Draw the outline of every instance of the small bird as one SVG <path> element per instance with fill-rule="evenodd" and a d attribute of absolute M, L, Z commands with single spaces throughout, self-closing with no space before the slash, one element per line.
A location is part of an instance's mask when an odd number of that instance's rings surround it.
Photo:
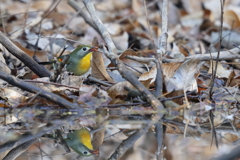
<path fill-rule="evenodd" d="M 87 45 L 82 45 L 78 47 L 73 51 L 69 54 L 67 55 L 63 55 L 59 57 L 57 57 L 57 59 L 60 63 L 66 56 L 69 56 L 69 58 L 66 63 L 66 69 L 69 73 L 70 72 L 75 74 L 73 75 L 80 76 L 86 73 L 90 68 L 91 64 L 92 52 L 97 51 L 98 51 L 98 47 L 91 47 Z M 49 61 L 51 62 L 39 62 L 39 64 L 45 65 L 50 64 L 57 63 L 53 61 Z M 55 65 L 54 66 L 55 68 Z"/>
<path fill-rule="evenodd" d="M 73 149 L 73 150 L 79 154 L 84 156 L 99 155 L 99 151 L 95 150 L 93 150 L 93 147 L 91 141 L 91 135 L 88 129 L 84 128 L 79 129 L 81 130 L 76 130 L 72 133 L 68 133 L 66 139 L 64 139 L 69 147 Z"/>

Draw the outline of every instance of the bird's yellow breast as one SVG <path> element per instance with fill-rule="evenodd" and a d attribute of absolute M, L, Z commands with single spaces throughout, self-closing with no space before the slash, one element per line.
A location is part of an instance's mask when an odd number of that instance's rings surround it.
<path fill-rule="evenodd" d="M 84 145 L 88 148 L 88 149 L 93 150 L 93 148 L 91 142 L 91 136 L 88 130 L 86 129 L 82 129 L 79 133 L 79 135 L 78 135 L 81 140 L 81 141 L 83 144 Z"/>
<path fill-rule="evenodd" d="M 81 59 L 78 65 L 78 69 L 79 69 L 83 72 L 87 72 L 89 69 L 91 65 L 91 62 L 92 52 L 89 53 L 84 57 Z"/>

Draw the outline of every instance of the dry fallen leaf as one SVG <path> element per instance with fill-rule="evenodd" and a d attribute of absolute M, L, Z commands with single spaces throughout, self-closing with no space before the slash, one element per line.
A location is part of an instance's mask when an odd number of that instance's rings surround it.
<path fill-rule="evenodd" d="M 143 82 L 144 81 L 151 80 L 150 83 L 151 84 L 155 81 L 157 72 L 156 66 L 152 67 L 150 71 L 144 73 L 139 77 L 139 81 Z"/>
<path fill-rule="evenodd" d="M 0 88 L 0 96 L 2 99 L 6 99 L 9 104 L 13 107 L 15 107 L 19 105 L 23 100 L 27 98 L 27 97 L 23 95 L 23 93 L 19 88 L 15 87 L 10 87 L 12 88 Z"/>
<path fill-rule="evenodd" d="M 224 22 L 228 24 L 230 29 L 235 29 L 240 27 L 240 22 L 239 17 L 234 11 L 230 10 L 226 11 L 224 11 L 224 15 L 223 16 Z"/>
<path fill-rule="evenodd" d="M 198 89 L 196 80 L 195 75 L 199 70 L 203 63 L 204 62 L 199 62 L 199 60 L 190 60 L 186 61 L 179 67 L 171 78 L 168 79 L 170 80 L 165 79 L 166 87 L 168 92 L 170 92 L 174 90 L 180 90 L 184 89 L 186 91 L 191 91 L 196 90 Z"/>
<path fill-rule="evenodd" d="M 105 68 L 104 63 L 101 52 L 93 52 L 92 55 L 93 57 L 92 58 L 91 69 L 92 67 L 91 73 L 92 77 L 93 77 L 100 80 L 106 80 L 110 82 L 114 83 L 114 81 L 109 75 Z"/>
<path fill-rule="evenodd" d="M 128 91 L 127 91 L 123 88 L 126 87 L 134 89 L 134 87 L 127 81 L 123 81 L 121 82 L 120 82 L 116 84 L 115 84 L 108 89 L 107 91 L 109 95 L 111 98 L 115 98 L 116 96 L 123 95 L 127 95 Z"/>
<path fill-rule="evenodd" d="M 0 71 L 2 71 L 6 73 L 10 74 L 11 72 L 10 68 L 8 67 L 2 53 L 0 53 Z"/>
<path fill-rule="evenodd" d="M 220 62 L 219 64 L 218 62 L 216 76 L 219 78 L 224 78 L 228 79 L 232 71 L 230 70 L 225 69 Z M 208 73 L 213 74 L 212 68 L 214 67 L 215 69 L 216 62 L 214 61 L 212 61 L 211 65 L 210 65 Z"/>

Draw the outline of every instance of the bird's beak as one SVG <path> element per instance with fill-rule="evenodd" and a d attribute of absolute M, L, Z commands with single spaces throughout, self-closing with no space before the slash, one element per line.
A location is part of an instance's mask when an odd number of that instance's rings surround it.
<path fill-rule="evenodd" d="M 91 52 L 98 51 L 98 47 L 93 47 L 88 50 Z"/>
<path fill-rule="evenodd" d="M 91 150 L 90 153 L 91 153 L 98 156 L 99 155 L 99 151 L 97 150 Z"/>

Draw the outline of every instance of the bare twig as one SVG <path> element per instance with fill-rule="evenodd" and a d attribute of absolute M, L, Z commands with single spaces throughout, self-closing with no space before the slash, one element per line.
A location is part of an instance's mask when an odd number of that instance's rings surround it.
<path fill-rule="evenodd" d="M 65 87 L 70 88 L 77 90 L 79 90 L 79 88 L 78 87 L 74 87 L 67 85 L 65 85 L 57 83 L 43 81 L 31 80 L 22 80 L 25 82 L 38 83 L 48 84 L 52 85 Z"/>
<path fill-rule="evenodd" d="M 166 51 L 167 47 L 167 43 L 168 33 L 167 35 L 168 27 L 168 0 L 163 0 L 162 6 L 161 9 L 162 26 L 162 34 L 159 38 L 158 48 L 157 53 L 163 55 Z"/>
<path fill-rule="evenodd" d="M 138 130 L 132 135 L 127 139 L 122 142 L 111 156 L 108 160 L 114 160 L 121 159 L 119 158 L 123 156 L 123 155 L 133 144 L 134 143 L 145 133 L 146 133 L 149 128 L 157 122 L 155 121 L 151 121 L 151 122 L 145 125 L 144 125 L 142 129 Z"/>
<path fill-rule="evenodd" d="M 97 79 L 93 77 L 88 77 L 88 80 L 98 83 L 102 85 L 109 86 L 109 87 L 112 86 L 112 85 L 101 80 Z"/>
<path fill-rule="evenodd" d="M 64 147 L 65 151 L 69 153 L 70 151 L 71 153 L 71 151 L 65 140 L 63 139 L 61 131 L 58 129 L 56 131 L 57 138 L 60 140 L 60 144 Z"/>
<path fill-rule="evenodd" d="M 28 133 L 30 132 L 25 133 L 20 136 L 19 136 L 17 140 L 10 141 L 5 143 L 0 146 L 0 152 L 3 152 L 12 148 L 18 146 L 22 144 L 30 141 L 36 138 L 40 137 L 44 134 L 53 130 L 54 130 L 63 125 L 63 122 L 62 124 L 58 124 L 54 126 L 50 124 L 49 124 L 46 126 L 39 128 L 39 129 L 36 133 L 32 134 L 34 133 Z"/>
<path fill-rule="evenodd" d="M 220 0 L 221 8 L 221 22 L 219 36 L 220 41 L 219 42 L 219 46 L 217 56 L 215 65 L 215 69 L 213 70 L 212 79 L 210 85 L 209 96 L 210 100 L 212 96 L 212 92 L 214 84 L 215 78 L 216 78 L 217 68 L 219 60 L 221 47 L 222 39 L 223 22 L 223 18 L 224 10 L 223 12 L 224 6 L 224 0 Z"/>
<path fill-rule="evenodd" d="M 207 53 L 203 54 L 198 54 L 189 56 L 184 59 L 174 59 L 162 58 L 162 62 L 166 63 L 177 62 L 184 62 L 185 60 L 194 59 L 202 61 L 219 60 L 225 60 L 240 59 L 240 54 L 239 56 L 240 50 L 240 46 L 236 46 L 236 47 L 230 50 L 222 51 L 220 52 L 219 57 L 220 58 L 217 58 L 218 52 L 211 53 L 211 55 Z M 155 58 L 143 57 L 133 56 L 127 55 L 124 57 L 141 62 L 148 63 L 156 60 Z"/>
<path fill-rule="evenodd" d="M 205 61 L 214 60 L 227 60 L 236 59 L 240 59 L 240 55 L 238 55 L 240 52 L 239 48 L 237 47 L 233 48 L 234 49 L 219 52 L 219 55 L 218 52 L 211 53 L 211 56 L 210 54 L 196 55 L 192 55 L 185 58 L 187 59 L 193 59 L 193 58 L 197 60 Z"/>
<path fill-rule="evenodd" d="M 42 66 L 41 66 L 30 57 L 23 51 L 20 49 L 9 39 L 1 32 L 0 33 L 0 42 L 7 50 L 21 61 L 27 66 L 35 73 L 40 77 L 48 77 L 50 76 L 50 72 L 45 68 Z"/>
<path fill-rule="evenodd" d="M 96 27 L 88 13 L 84 10 L 80 9 L 82 8 L 73 0 L 69 0 L 68 3 L 74 10 L 78 12 L 78 11 L 83 10 L 80 12 L 79 13 L 79 14 L 85 21 L 87 23 L 92 27 L 101 35 L 101 33 L 97 27 Z"/>
<path fill-rule="evenodd" d="M 240 146 L 236 146 L 238 147 L 233 148 L 231 151 L 226 154 L 218 156 L 219 157 L 212 158 L 212 160 L 230 160 L 239 159 L 240 155 L 239 149 L 240 151 Z"/>
<path fill-rule="evenodd" d="M 64 57 L 61 62 L 56 61 L 56 69 L 54 71 L 53 75 L 50 76 L 50 81 L 56 82 L 58 76 L 61 74 L 62 70 L 70 57 L 71 56 L 68 55 L 64 56 Z"/>
<path fill-rule="evenodd" d="M 161 62 L 159 57 L 158 56 L 158 61 L 156 63 L 157 69 L 157 73 L 155 83 L 155 91 L 153 93 L 155 96 L 156 97 L 158 98 L 162 96 L 163 86 L 163 78 L 162 67 Z"/>
<path fill-rule="evenodd" d="M 211 83 L 210 84 L 209 94 L 208 96 L 210 100 L 212 99 L 213 89 L 214 84 L 216 76 L 217 70 L 220 54 L 222 39 L 223 23 L 224 6 L 224 4 L 225 0 L 220 0 L 221 8 L 221 22 L 219 36 L 220 41 L 219 42 L 219 47 L 217 55 L 217 57 L 215 65 L 215 69 L 213 70 Z M 216 131 L 214 124 L 214 116 L 211 110 L 209 112 L 210 122 L 212 126 L 212 139 L 216 140 L 215 141 L 216 146 L 218 149 L 218 142 L 217 138 Z"/>
<path fill-rule="evenodd" d="M 70 108 L 80 109 L 79 108 L 77 105 L 70 102 L 64 99 L 59 96 L 52 93 L 46 91 L 42 89 L 20 80 L 12 76 L 1 71 L 0 72 L 0 78 L 4 80 L 10 84 L 14 86 L 18 87 L 24 90 L 28 91 L 32 93 L 35 93 L 42 97 L 46 98 L 46 99 L 63 107 L 71 109 Z"/>
<path fill-rule="evenodd" d="M 167 35 L 168 29 L 168 0 L 163 0 L 161 9 L 162 25 L 162 34 L 159 38 L 159 42 L 156 56 L 157 60 L 156 64 L 157 68 L 157 72 L 156 79 L 155 83 L 156 89 L 154 93 L 155 96 L 158 97 L 162 96 L 163 84 L 162 62 L 162 55 L 166 53 L 167 46 L 167 42 L 168 34 Z M 156 156 L 157 160 L 158 160 L 162 159 L 163 155 L 160 153 L 162 152 L 163 140 L 165 133 L 163 130 L 163 124 L 159 122 L 155 124 L 156 128 L 156 136 L 158 144 L 158 148 L 156 154 Z"/>
<path fill-rule="evenodd" d="M 27 150 L 37 139 L 38 138 L 33 138 L 33 139 L 26 142 L 14 148 L 9 152 L 8 153 L 2 160 L 14 160 L 21 154 Z"/>
<path fill-rule="evenodd" d="M 163 124 L 160 122 L 159 122 L 155 124 L 156 130 L 155 128 L 156 132 L 156 138 L 158 143 L 158 147 L 156 153 L 156 159 L 159 160 L 163 159 L 163 155 L 161 154 L 163 143 L 164 132 L 163 129 Z"/>

